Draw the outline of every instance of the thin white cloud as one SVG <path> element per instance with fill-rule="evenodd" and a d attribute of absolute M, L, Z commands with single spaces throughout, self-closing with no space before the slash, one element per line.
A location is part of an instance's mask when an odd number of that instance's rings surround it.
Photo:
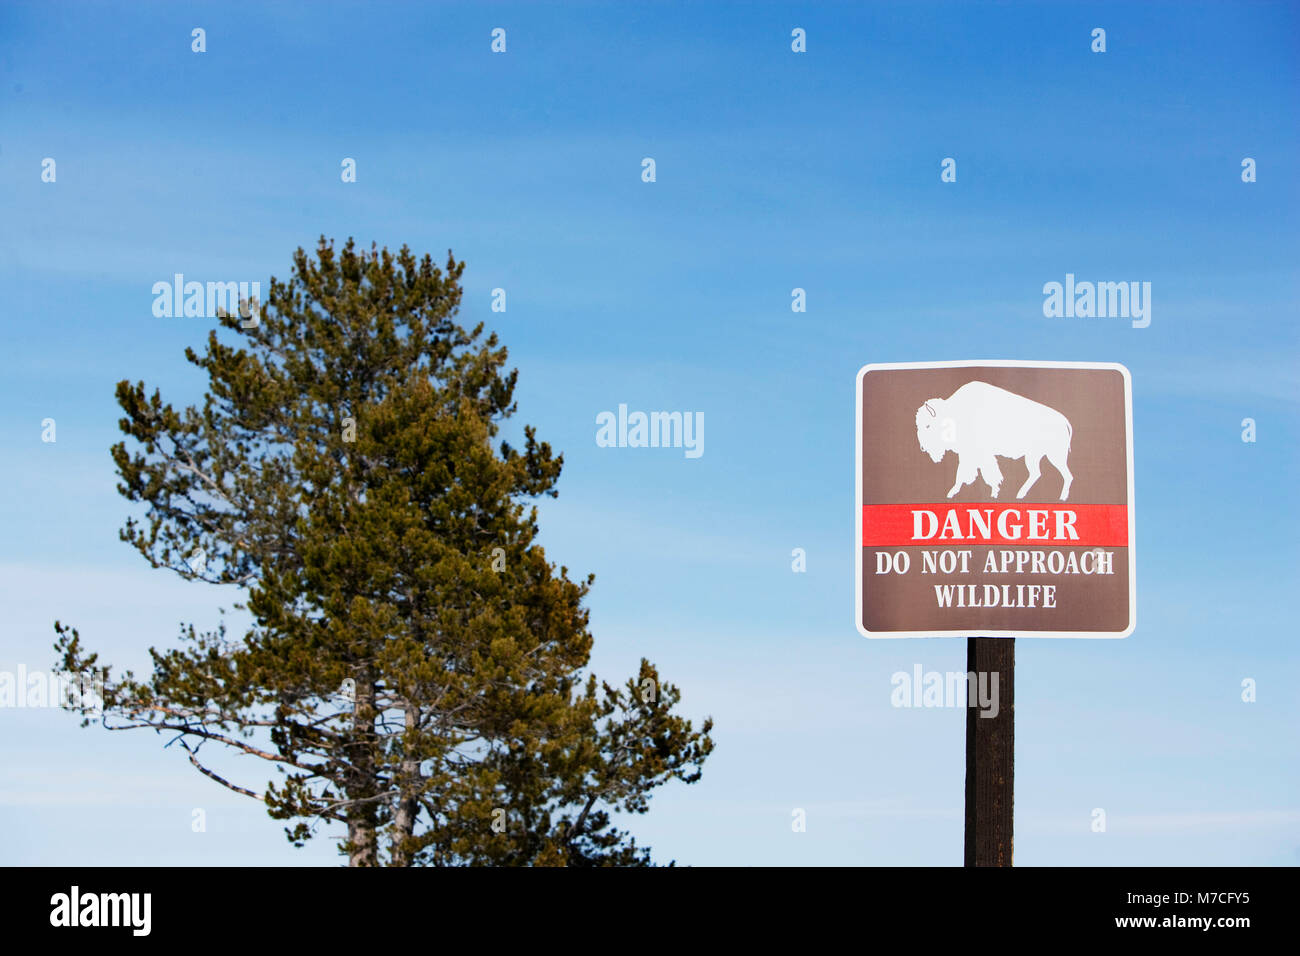
<path fill-rule="evenodd" d="M 1250 810 L 1165 812 L 1136 814 L 1108 813 L 1106 819 L 1106 832 L 1117 834 L 1146 834 L 1201 833 L 1212 831 L 1267 830 L 1286 828 L 1300 824 L 1300 809 L 1261 810 Z M 1091 813 L 1078 813 L 1068 816 L 1056 814 L 1031 814 L 1017 813 L 1017 826 L 1025 832 L 1046 833 L 1069 833 L 1090 832 Z"/>

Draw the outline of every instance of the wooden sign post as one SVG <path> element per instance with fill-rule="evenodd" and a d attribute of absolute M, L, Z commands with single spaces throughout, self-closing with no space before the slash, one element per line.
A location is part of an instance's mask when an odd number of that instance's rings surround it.
<path fill-rule="evenodd" d="M 996 716 L 987 717 L 976 707 L 967 707 L 966 728 L 965 828 L 964 866 L 1011 866 L 1013 861 L 1014 749 L 1014 683 L 1015 639 L 974 638 L 967 639 L 967 672 L 980 680 L 980 674 L 997 675 L 999 707 Z"/>

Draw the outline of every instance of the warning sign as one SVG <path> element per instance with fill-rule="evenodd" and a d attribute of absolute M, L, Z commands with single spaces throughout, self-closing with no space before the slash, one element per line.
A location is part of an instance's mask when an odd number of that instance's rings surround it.
<path fill-rule="evenodd" d="M 866 365 L 857 379 L 857 627 L 867 637 L 968 636 L 1127 637 L 1135 628 L 1135 585 L 1131 382 L 1128 370 L 1119 364 L 998 361 Z"/>

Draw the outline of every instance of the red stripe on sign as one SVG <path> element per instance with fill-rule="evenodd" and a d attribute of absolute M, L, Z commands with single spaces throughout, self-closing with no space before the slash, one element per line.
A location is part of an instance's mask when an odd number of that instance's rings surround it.
<path fill-rule="evenodd" d="M 1128 508 L 1123 505 L 1084 504 L 922 504 L 863 505 L 862 547 L 894 547 L 967 544 L 1023 545 L 1027 543 L 1085 547 L 1128 547 Z"/>

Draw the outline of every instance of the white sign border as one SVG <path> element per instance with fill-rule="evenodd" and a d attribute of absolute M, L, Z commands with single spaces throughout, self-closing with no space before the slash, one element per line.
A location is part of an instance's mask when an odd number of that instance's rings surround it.
<path fill-rule="evenodd" d="M 925 362 L 871 363 L 863 366 L 857 374 L 855 416 L 855 521 L 854 525 L 855 577 L 855 626 L 859 634 L 869 639 L 968 637 L 1124 639 L 1135 631 L 1137 618 L 1135 508 L 1132 402 L 1132 380 L 1128 368 L 1121 363 L 1012 360 L 994 360 L 990 359 Z M 1120 371 L 1124 382 L 1124 396 L 1127 466 L 1129 606 L 1129 623 L 1123 632 L 1094 631 L 981 630 L 976 634 L 967 629 L 912 631 L 869 631 L 862 626 L 863 601 L 862 547 L 863 380 L 868 372 L 880 370 L 901 370 L 964 367 L 997 367 L 1100 369 Z"/>

